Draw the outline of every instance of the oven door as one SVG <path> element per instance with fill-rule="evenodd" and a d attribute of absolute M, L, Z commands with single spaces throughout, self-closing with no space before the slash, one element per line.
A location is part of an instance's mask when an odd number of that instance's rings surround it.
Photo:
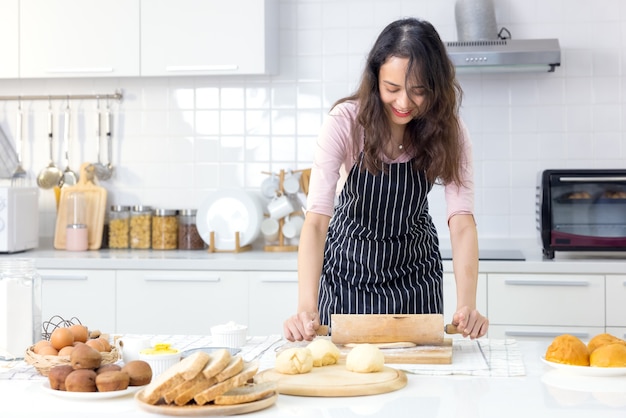
<path fill-rule="evenodd" d="M 626 171 L 606 170 L 583 170 L 574 172 L 562 173 L 553 173 L 550 180 L 551 232 L 551 246 L 557 250 L 580 250 L 609 249 L 621 250 L 626 249 Z"/>

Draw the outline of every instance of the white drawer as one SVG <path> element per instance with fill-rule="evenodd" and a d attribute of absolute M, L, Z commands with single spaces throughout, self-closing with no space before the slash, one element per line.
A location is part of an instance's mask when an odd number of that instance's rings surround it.
<path fill-rule="evenodd" d="M 622 275 L 606 275 L 606 323 L 607 327 L 626 327 L 626 276 Z"/>
<path fill-rule="evenodd" d="M 590 327 L 605 327 L 605 304 L 604 275 L 557 275 L 489 274 L 488 285 L 488 309 L 491 324 L 522 325 L 568 326 Z"/>

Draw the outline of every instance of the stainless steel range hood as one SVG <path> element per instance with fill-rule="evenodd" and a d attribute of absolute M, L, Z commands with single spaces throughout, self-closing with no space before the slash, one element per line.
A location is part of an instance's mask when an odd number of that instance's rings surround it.
<path fill-rule="evenodd" d="M 464 41 L 446 42 L 447 51 L 449 56 L 459 72 L 473 71 L 484 72 L 507 72 L 530 71 L 541 71 L 554 72 L 556 66 L 560 66 L 560 48 L 558 39 L 531 39 L 525 40 L 499 39 L 497 40 L 471 41 Z"/>

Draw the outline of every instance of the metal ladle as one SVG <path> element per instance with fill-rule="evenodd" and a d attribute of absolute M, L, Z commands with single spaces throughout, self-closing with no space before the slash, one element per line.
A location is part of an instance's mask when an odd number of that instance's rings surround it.
<path fill-rule="evenodd" d="M 59 187 L 75 185 L 78 177 L 76 173 L 71 170 L 70 165 L 69 159 L 70 137 L 70 114 L 69 101 L 65 111 L 64 128 L 65 128 L 64 135 L 64 146 L 65 164 L 66 166 L 62 176 L 58 183 Z"/>
<path fill-rule="evenodd" d="M 110 167 L 102 163 L 101 156 L 101 116 L 100 107 L 98 101 L 97 118 L 96 126 L 97 146 L 97 155 L 98 159 L 97 163 L 92 164 L 94 168 L 95 172 L 95 176 L 100 180 L 107 180 L 111 178 L 112 174 Z M 108 132 L 107 135 L 111 135 Z M 107 121 L 108 124 L 108 118 Z"/>
<path fill-rule="evenodd" d="M 50 151 L 50 158 L 49 165 L 40 172 L 37 177 L 37 185 L 43 189 L 50 189 L 58 185 L 64 173 L 54 164 L 53 141 L 53 119 L 54 115 L 50 107 L 49 109 L 49 113 L 48 134 Z"/>

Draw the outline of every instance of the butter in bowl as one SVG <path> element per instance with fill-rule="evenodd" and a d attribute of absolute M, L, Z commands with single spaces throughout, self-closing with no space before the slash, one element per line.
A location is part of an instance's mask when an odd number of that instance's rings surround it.
<path fill-rule="evenodd" d="M 212 341 L 213 345 L 231 348 L 240 348 L 245 345 L 247 337 L 247 331 L 248 327 L 245 325 L 238 324 L 233 321 L 231 321 L 225 324 L 218 325 L 211 327 Z"/>
<path fill-rule="evenodd" d="M 170 344 L 158 343 L 152 347 L 141 350 L 139 354 L 140 360 L 144 360 L 151 366 L 153 374 L 153 379 L 160 374 L 181 360 L 181 354 L 180 350 L 173 348 Z"/>

